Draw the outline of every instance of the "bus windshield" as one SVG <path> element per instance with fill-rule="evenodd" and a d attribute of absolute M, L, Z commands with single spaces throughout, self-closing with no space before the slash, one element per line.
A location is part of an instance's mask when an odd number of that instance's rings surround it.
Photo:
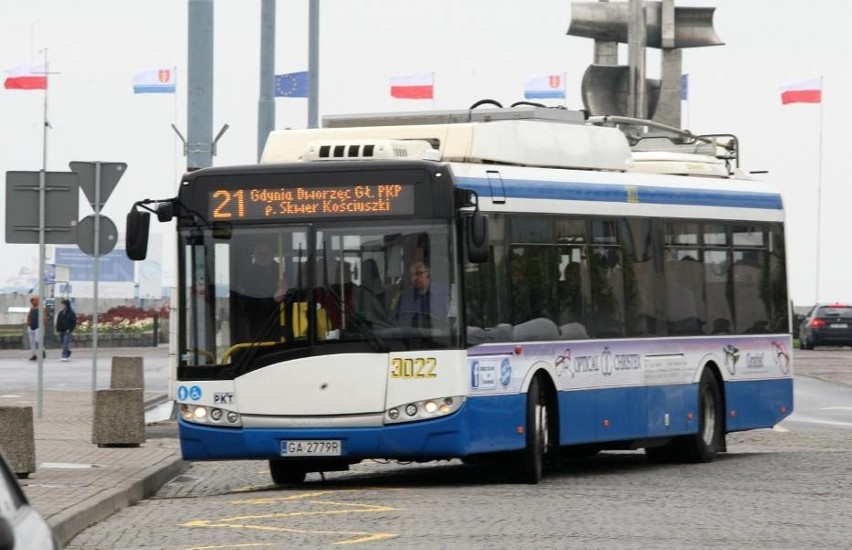
<path fill-rule="evenodd" d="M 185 291 L 182 365 L 229 364 L 245 350 L 252 349 L 254 356 L 323 344 L 329 346 L 326 353 L 336 353 L 336 343 L 362 344 L 364 351 L 385 352 L 392 350 L 451 347 L 459 344 L 456 304 L 456 264 L 450 223 L 441 221 L 366 223 L 349 221 L 326 224 L 235 225 L 224 239 L 215 237 L 212 230 L 185 229 L 181 233 Z"/>

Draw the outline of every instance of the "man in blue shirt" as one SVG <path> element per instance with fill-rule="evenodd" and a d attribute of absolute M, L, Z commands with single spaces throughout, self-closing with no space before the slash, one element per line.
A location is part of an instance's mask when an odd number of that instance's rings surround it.
<path fill-rule="evenodd" d="M 448 309 L 449 301 L 447 292 L 433 287 L 431 280 L 431 272 L 428 264 L 421 261 L 413 263 L 409 270 L 411 284 L 404 287 L 396 308 L 396 318 L 400 325 L 405 326 L 428 328 L 439 321 L 445 320 Z"/>

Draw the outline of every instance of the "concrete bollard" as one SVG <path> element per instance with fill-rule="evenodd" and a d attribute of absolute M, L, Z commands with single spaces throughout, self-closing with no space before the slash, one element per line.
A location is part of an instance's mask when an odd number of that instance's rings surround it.
<path fill-rule="evenodd" d="M 1 406 L 0 411 L 0 451 L 4 454 L 12 469 L 21 478 L 27 478 L 29 474 L 36 471 L 33 413 L 32 407 L 23 407 Z"/>
<path fill-rule="evenodd" d="M 112 359 L 110 384 L 110 389 L 121 389 L 144 388 L 144 378 L 143 357 L 132 357 L 114 356 Z"/>
<path fill-rule="evenodd" d="M 121 447 L 138 446 L 146 440 L 144 410 L 143 388 L 133 388 L 131 389 L 117 389 L 99 390 L 95 392 L 92 441 L 100 447 Z"/>

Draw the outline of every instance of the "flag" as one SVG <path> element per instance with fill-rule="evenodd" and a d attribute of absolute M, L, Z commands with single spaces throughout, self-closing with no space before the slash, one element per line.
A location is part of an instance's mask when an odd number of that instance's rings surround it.
<path fill-rule="evenodd" d="M 142 71 L 135 74 L 133 80 L 133 89 L 134 93 L 175 93 L 176 85 L 176 77 L 174 68 L 164 68 L 162 69 L 154 69 Z"/>
<path fill-rule="evenodd" d="M 682 74 L 681 77 L 681 100 L 688 100 L 688 74 Z"/>
<path fill-rule="evenodd" d="M 392 77 L 390 78 L 390 95 L 395 98 L 408 99 L 434 99 L 434 73 L 418 73 Z"/>
<path fill-rule="evenodd" d="M 526 80 L 524 84 L 524 95 L 525 99 L 565 98 L 565 87 L 564 76 L 559 74 L 545 75 L 534 76 Z"/>
<path fill-rule="evenodd" d="M 780 86 L 782 105 L 793 103 L 821 103 L 821 99 L 822 77 L 818 77 L 808 80 L 784 84 Z"/>
<path fill-rule="evenodd" d="M 44 64 L 24 64 L 5 71 L 7 75 L 3 86 L 7 89 L 34 90 L 46 90 L 47 86 L 47 72 Z"/>
<path fill-rule="evenodd" d="M 291 97 L 304 98 L 309 96 L 309 73 L 306 71 L 275 75 L 274 97 Z"/>

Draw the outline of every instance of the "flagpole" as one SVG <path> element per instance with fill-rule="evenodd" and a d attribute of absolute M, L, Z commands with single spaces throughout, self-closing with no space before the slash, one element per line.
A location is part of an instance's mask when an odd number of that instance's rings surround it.
<path fill-rule="evenodd" d="M 178 119 L 178 109 L 177 84 L 177 67 L 173 67 L 174 74 L 175 90 L 173 94 L 173 127 L 176 127 Z M 179 158 L 178 160 L 177 145 L 177 135 L 173 135 L 173 178 L 180 180 L 180 174 L 178 166 Z M 173 180 L 170 184 L 169 192 L 172 192 L 175 184 Z M 164 196 L 169 196 L 168 193 Z"/>
<path fill-rule="evenodd" d="M 431 100 L 432 104 L 432 109 L 434 112 L 435 108 L 435 72 L 433 71 L 431 72 L 432 88 L 432 96 Z"/>
<path fill-rule="evenodd" d="M 42 170 L 46 171 L 47 167 L 47 132 L 49 123 L 48 118 L 48 91 L 49 87 L 45 85 L 43 100 L 43 143 L 42 166 Z M 44 64 L 45 78 L 47 81 L 49 75 L 48 52 L 48 48 L 43 48 L 44 58 Z"/>
<path fill-rule="evenodd" d="M 820 96 L 818 154 L 818 178 L 817 201 L 817 217 L 816 240 L 816 263 L 815 304 L 819 303 L 820 289 L 820 263 L 821 233 L 822 175 L 823 137 L 823 102 Z M 820 80 L 820 95 L 822 94 L 823 84 L 821 75 Z"/>

